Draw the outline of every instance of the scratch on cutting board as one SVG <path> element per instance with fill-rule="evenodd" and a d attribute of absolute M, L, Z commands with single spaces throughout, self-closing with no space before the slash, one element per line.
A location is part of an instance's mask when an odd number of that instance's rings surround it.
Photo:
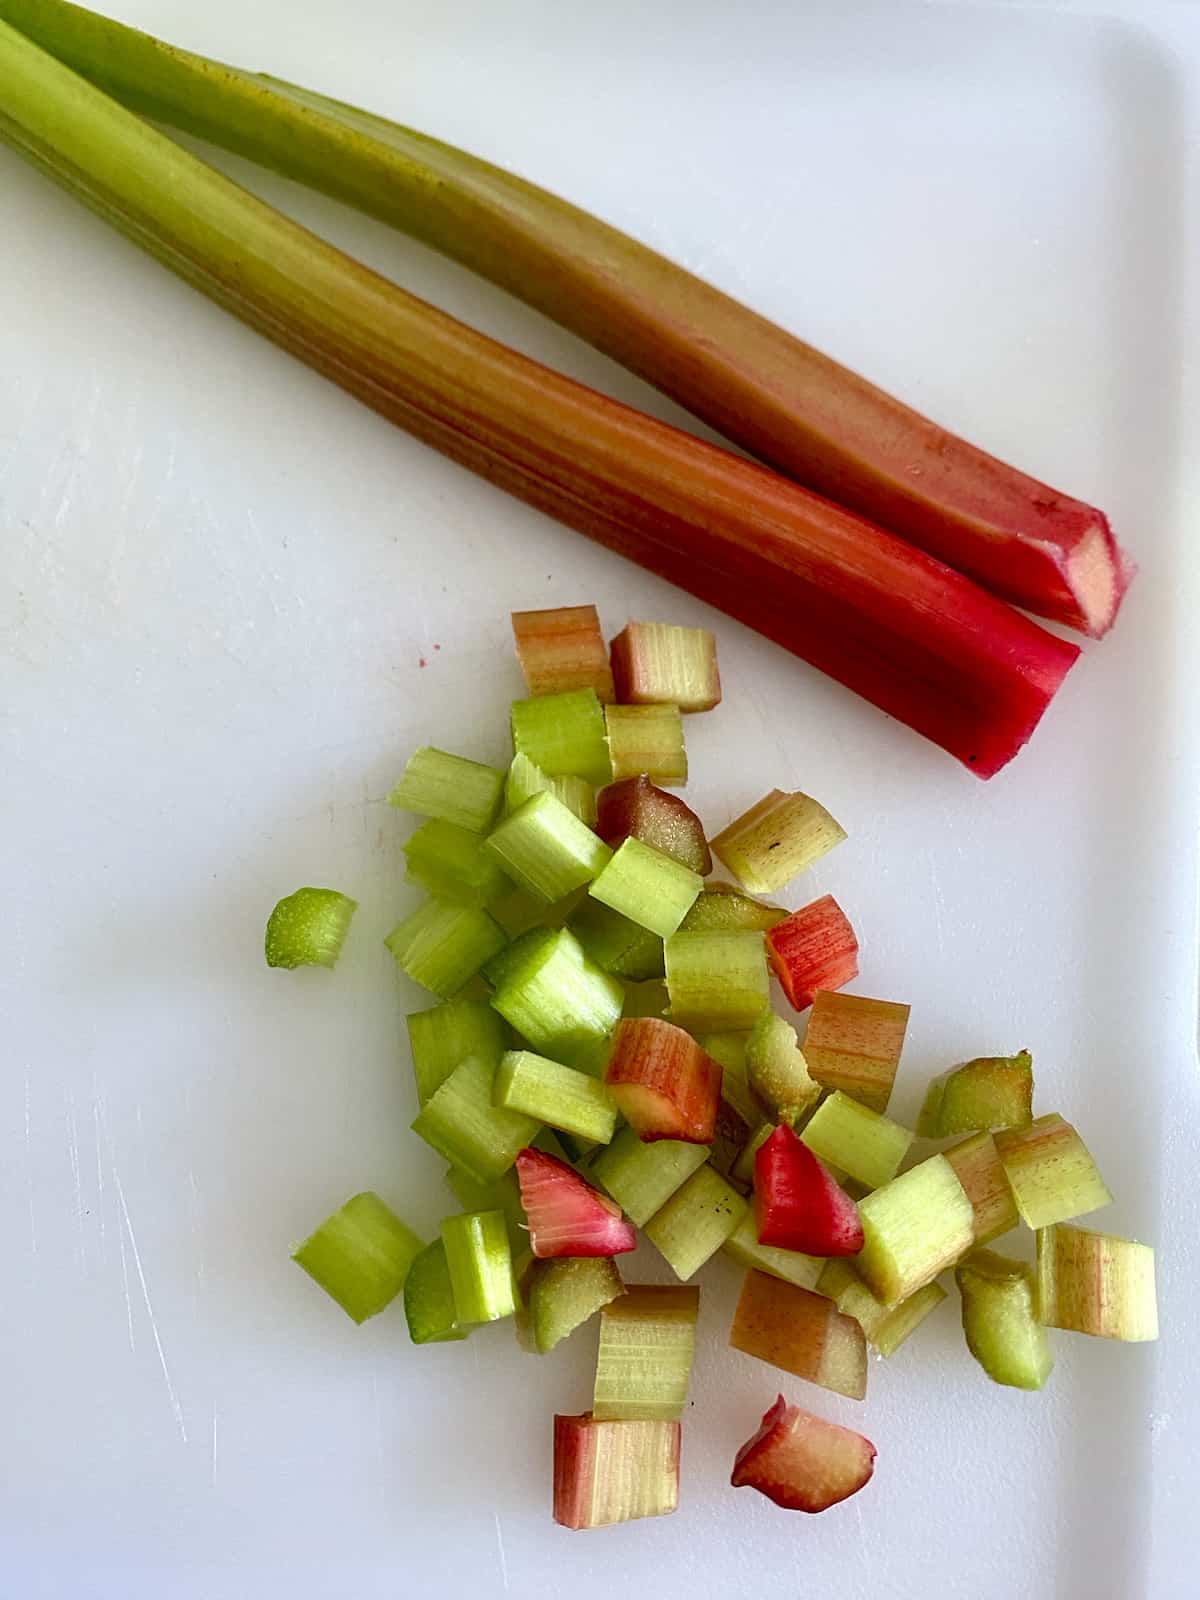
<path fill-rule="evenodd" d="M 38 1249 L 33 1174 L 31 1100 L 31 1082 L 29 1070 L 25 1070 L 24 1124 L 27 1188 L 31 1256 L 37 1257 Z"/>
<path fill-rule="evenodd" d="M 107 1260 L 104 1171 L 103 1167 L 100 1120 L 100 1097 L 95 1078 L 93 1078 L 93 1120 L 96 1162 L 97 1203 L 96 1208 L 99 1232 L 101 1263 L 105 1265 Z"/>
<path fill-rule="evenodd" d="M 83 1218 L 83 1202 L 81 1173 L 78 1142 L 78 1129 L 74 1093 L 68 1086 L 65 1090 L 65 1098 L 67 1109 L 67 1127 L 68 1149 L 72 1176 L 77 1234 L 77 1258 L 82 1262 L 86 1254 Z"/>
<path fill-rule="evenodd" d="M 495 1529 L 502 1583 L 505 1594 L 510 1592 L 510 1587 L 505 1548 L 503 1538 L 500 1518 L 498 1513 L 493 1512 L 493 1518 Z"/>
<path fill-rule="evenodd" d="M 171 1377 L 158 1327 L 138 1246 L 119 1173 L 114 1163 L 112 1167 L 112 1177 L 129 1243 L 132 1256 L 171 1408 L 184 1443 L 189 1442 L 183 1412 Z"/>

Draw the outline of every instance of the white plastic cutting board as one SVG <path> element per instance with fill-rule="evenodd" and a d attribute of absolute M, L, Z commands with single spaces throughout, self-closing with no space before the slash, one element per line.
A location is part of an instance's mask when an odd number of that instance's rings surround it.
<path fill-rule="evenodd" d="M 443 463 L 195 297 L 10 155 L 0 151 L 0 737 L 6 912 L 0 924 L 4 1073 L 0 1109 L 0 1595 L 5 1600 L 367 1600 L 396 1596 L 839 1596 L 843 1600 L 1186 1600 L 1200 1591 L 1188 1437 L 1196 1425 L 1196 794 L 1196 488 L 1198 11 L 1144 12 L 1145 27 L 1045 9 L 830 5 L 343 0 L 112 0 L 121 15 L 195 47 L 315 85 L 486 153 L 609 217 L 999 453 L 1106 507 L 1143 568 L 1114 637 L 1085 653 L 1030 749 L 988 786 L 770 645 Z M 401 882 L 405 820 L 382 803 L 408 749 L 429 740 L 499 760 L 516 675 L 508 610 L 593 599 L 613 632 L 632 614 L 716 626 L 727 699 L 688 728 L 696 804 L 714 829 L 772 784 L 814 792 L 851 835 L 794 893 L 835 892 L 861 931 L 862 991 L 914 1004 L 896 1114 L 914 1115 L 925 1076 L 971 1053 L 1033 1049 L 1040 1107 L 1076 1115 L 1118 1200 L 1095 1223 L 1158 1243 L 1165 1339 L 1151 1349 L 1056 1337 L 1057 1371 L 1040 1397 L 991 1387 L 962 1350 L 953 1297 L 893 1362 L 873 1365 L 866 1404 L 838 1401 L 724 1347 L 738 1275 L 721 1261 L 703 1273 L 702 1333 L 685 1436 L 682 1510 L 674 1518 L 573 1537 L 548 1518 L 550 1414 L 587 1408 L 594 1330 L 539 1363 L 497 1326 L 458 1346 L 413 1350 L 398 1308 L 357 1332 L 287 1260 L 288 1246 L 355 1189 L 375 1187 L 427 1235 L 450 1205 L 438 1164 L 406 1131 L 414 1106 L 401 1017 L 423 998 L 398 979 L 380 938 L 413 897 Z M 541 357 L 668 417 L 674 409 L 570 338 L 417 245 L 240 167 L 252 184 L 417 291 Z M 777 1391 L 867 1431 L 880 1453 L 871 1488 L 821 1519 L 790 1516 L 726 1483 L 733 1453 Z M 338 973 L 267 971 L 261 926 L 277 897 L 306 882 L 335 884 L 362 902 Z"/>

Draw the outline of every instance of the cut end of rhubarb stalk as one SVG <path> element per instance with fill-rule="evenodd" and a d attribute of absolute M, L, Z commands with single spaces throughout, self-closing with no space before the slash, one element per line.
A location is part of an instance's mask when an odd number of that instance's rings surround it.
<path fill-rule="evenodd" d="M 916 1128 L 921 1137 L 936 1139 L 967 1133 L 1025 1127 L 1030 1123 L 1033 1088 L 1032 1057 L 1026 1049 L 1009 1058 L 978 1058 L 958 1066 L 930 1083 Z"/>
<path fill-rule="evenodd" d="M 610 1258 L 564 1258 L 534 1262 L 529 1273 L 527 1290 L 528 1320 L 535 1350 L 540 1354 L 547 1353 L 605 1306 L 625 1292 L 617 1267 Z"/>
<path fill-rule="evenodd" d="M 1059 620 L 1080 628 L 1091 637 L 1101 638 L 1114 623 L 1124 596 L 1137 571 L 1136 565 L 1116 541 L 1107 518 L 1100 511 L 1092 511 L 1093 523 L 1082 532 L 1064 563 L 1065 585 L 1078 610 L 1073 617 L 1069 605 Z"/>
<path fill-rule="evenodd" d="M 765 934 L 767 953 L 779 982 L 793 1008 L 800 1012 L 811 1005 L 818 990 L 838 990 L 858 975 L 858 942 L 851 924 L 834 898 L 827 895 L 791 914 Z"/>
<path fill-rule="evenodd" d="M 632 1251 L 637 1245 L 636 1233 L 617 1204 L 588 1184 L 571 1166 L 543 1152 L 527 1147 L 515 1157 L 522 1204 L 528 1221 L 531 1248 L 537 1259 L 603 1257 Z"/>
<path fill-rule="evenodd" d="M 799 1047 L 795 1028 L 772 1012 L 765 1011 L 750 1031 L 745 1048 L 746 1075 L 749 1088 L 755 1098 L 780 1120 L 794 1125 L 820 1096 L 820 1085 L 810 1076 L 804 1054 Z"/>
<path fill-rule="evenodd" d="M 513 612 L 511 618 L 517 657 L 531 697 L 592 688 L 602 705 L 615 699 L 612 673 L 595 605 Z"/>
<path fill-rule="evenodd" d="M 1040 1390 L 1053 1368 L 1053 1358 L 1045 1330 L 1036 1317 L 1034 1276 L 1027 1264 L 986 1250 L 976 1250 L 956 1268 L 955 1277 L 961 1294 L 964 1337 L 970 1351 L 990 1378 L 998 1384 L 1028 1390 Z"/>
<path fill-rule="evenodd" d="M 554 1468 L 553 1515 L 556 1522 L 569 1529 L 582 1530 L 671 1513 L 677 1509 L 679 1491 L 680 1423 L 671 1421 L 597 1421 L 588 1414 L 554 1417 Z"/>
<path fill-rule="evenodd" d="M 665 1021 L 649 1018 L 623 1019 L 615 1029 L 605 1073 L 605 1085 L 624 1117 L 643 1140 L 672 1140 L 704 1145 L 713 1139 L 720 1093 L 721 1068 L 685 1030 Z"/>
<path fill-rule="evenodd" d="M 866 1437 L 790 1405 L 780 1396 L 763 1417 L 758 1432 L 737 1451 L 731 1481 L 733 1487 L 751 1486 L 785 1509 L 818 1513 L 844 1500 L 865 1486 L 873 1474 L 876 1449 Z"/>
<path fill-rule="evenodd" d="M 279 901 L 270 914 L 265 933 L 265 958 L 268 966 L 289 969 L 304 965 L 313 965 L 331 969 L 336 965 L 357 903 L 337 890 L 305 886 Z"/>
<path fill-rule="evenodd" d="M 658 787 L 643 773 L 607 786 L 597 796 L 596 833 L 614 851 L 629 837 L 635 837 L 703 877 L 712 870 L 711 855 L 700 819 L 682 799 Z"/>
<path fill-rule="evenodd" d="M 778 1127 L 756 1152 L 754 1170 L 754 1197 L 758 1242 L 767 1245 L 820 1257 L 843 1257 L 857 1254 L 863 1246 L 863 1232 L 854 1201 L 843 1191 L 825 1166 L 787 1126 Z"/>

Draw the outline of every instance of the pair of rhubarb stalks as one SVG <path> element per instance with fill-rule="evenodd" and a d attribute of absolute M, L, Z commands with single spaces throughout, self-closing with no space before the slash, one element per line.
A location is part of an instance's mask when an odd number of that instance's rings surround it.
<path fill-rule="evenodd" d="M 59 0 L 0 0 L 0 136 L 145 249 L 219 303 L 386 417 L 492 482 L 748 624 L 941 746 L 982 778 L 997 772 L 1026 742 L 1079 651 L 1028 619 L 1015 606 L 1098 637 L 1112 625 L 1131 573 L 1102 513 L 993 459 L 625 235 L 537 187 L 453 147 L 306 90 L 195 56 Z M 416 236 L 515 294 L 649 380 L 758 459 L 752 462 L 617 403 L 492 341 L 408 294 L 278 213 L 164 136 L 144 118 L 175 126 L 320 190 Z"/>

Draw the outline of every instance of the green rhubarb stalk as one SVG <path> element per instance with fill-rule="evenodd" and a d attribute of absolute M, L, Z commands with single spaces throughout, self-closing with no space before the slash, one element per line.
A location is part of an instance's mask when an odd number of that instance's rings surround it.
<path fill-rule="evenodd" d="M 979 776 L 990 776 L 1026 742 L 1078 652 L 915 548 L 744 459 L 603 397 L 495 343 L 416 299 L 290 221 L 172 142 L 0 21 L 0 136 L 142 247 L 236 315 L 397 424 L 494 483 L 745 621 L 949 750 Z M 104 26 L 68 7 L 35 8 L 4 0 L 0 16 L 18 17 L 81 64 L 113 60 Z M 520 738 L 517 747 L 553 776 L 570 770 L 599 783 L 608 778 L 602 734 L 587 765 L 558 764 Z M 152 84 L 173 58 L 142 41 L 157 66 L 139 64 L 131 81 Z M 264 103 L 252 95 L 239 114 L 251 137 Z M 313 113 L 294 109 L 282 130 L 288 139 Z M 196 85 L 185 63 L 186 101 Z M 147 87 L 141 109 L 162 98 Z M 208 69 L 217 88 L 229 75 Z M 227 104 L 218 92 L 219 127 Z"/>
<path fill-rule="evenodd" d="M 736 442 L 801 482 L 890 528 L 1025 608 L 1100 635 L 1111 625 L 1132 573 L 1101 512 L 1039 483 L 957 438 L 812 348 L 612 227 L 510 173 L 427 136 L 299 87 L 206 60 L 57 0 L 0 0 L 0 15 L 131 107 L 316 188 L 422 240 L 523 299 L 652 382 Z"/>

